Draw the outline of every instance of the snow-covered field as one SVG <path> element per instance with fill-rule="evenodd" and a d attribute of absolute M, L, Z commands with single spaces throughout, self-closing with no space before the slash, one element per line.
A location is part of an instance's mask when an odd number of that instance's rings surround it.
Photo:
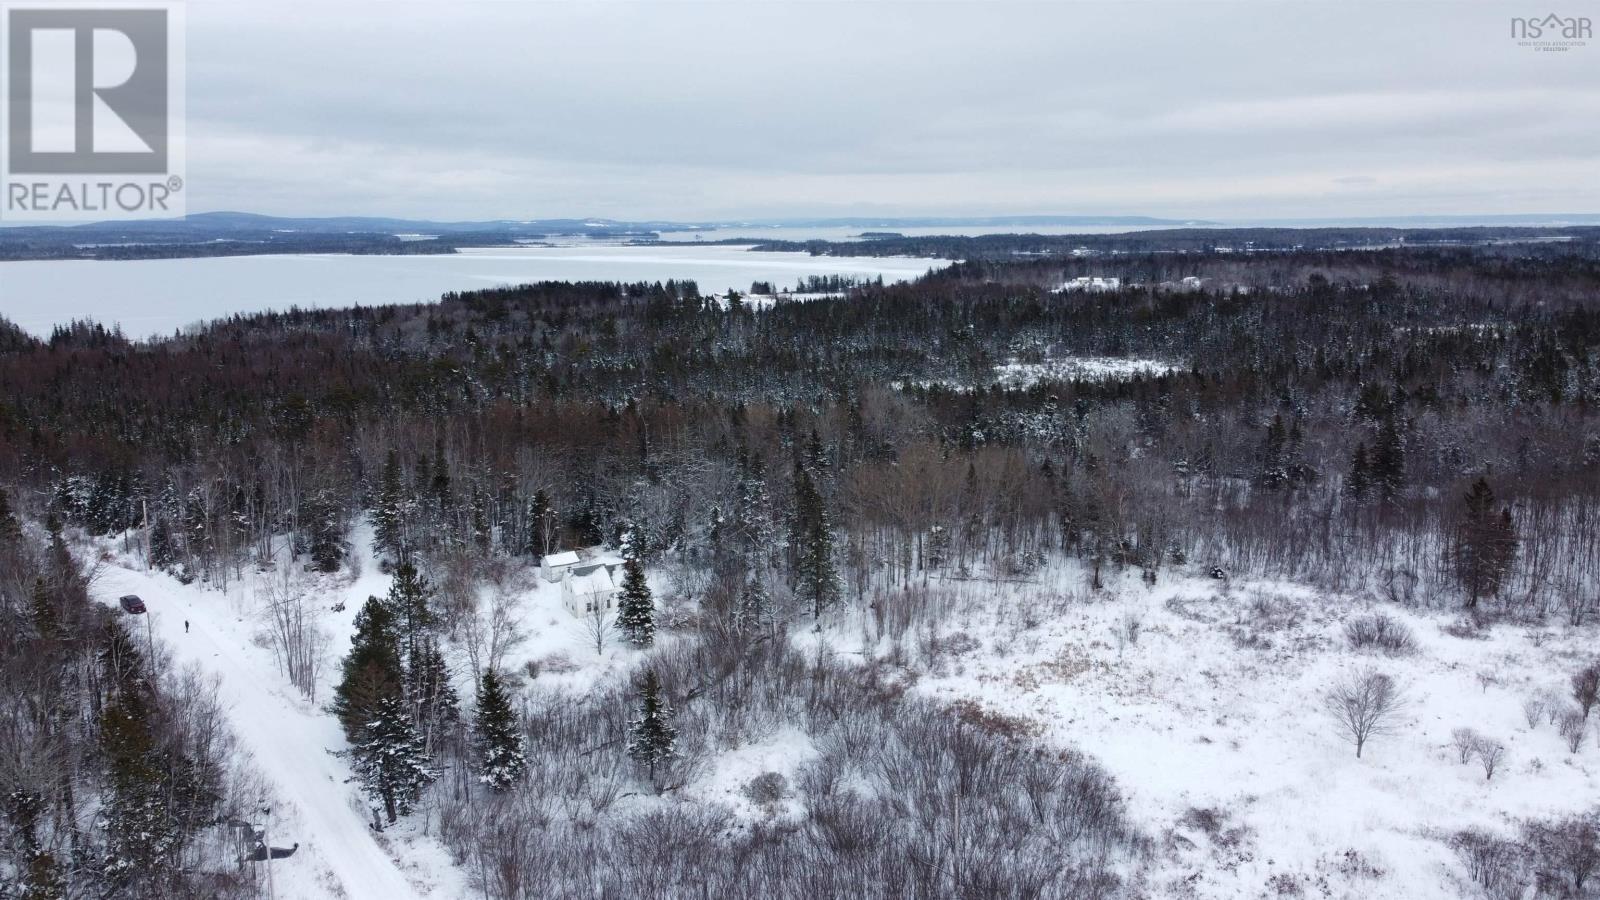
<path fill-rule="evenodd" d="M 1593 629 L 1497 627 L 1465 635 L 1448 616 L 1379 606 L 1290 584 L 1165 575 L 1151 588 L 1129 573 L 1092 592 L 1077 563 L 1058 561 L 1022 581 L 929 580 L 938 628 L 905 633 L 898 647 L 849 610 L 821 634 L 798 628 L 792 639 L 808 647 L 823 640 L 841 657 L 894 659 L 907 683 L 923 694 L 1013 717 L 1036 739 L 1090 753 L 1116 776 L 1133 818 L 1153 841 L 1152 859 L 1133 878 L 1152 897 L 1282 896 L 1448 898 L 1470 893 L 1449 836 L 1471 826 L 1512 836 L 1521 820 L 1583 812 L 1600 799 L 1600 752 L 1594 735 L 1574 754 L 1544 716 L 1530 728 L 1522 704 L 1532 696 L 1567 693 L 1567 675 L 1592 659 Z M 303 699 L 280 672 L 266 635 L 267 576 L 250 576 L 222 592 L 144 572 L 133 554 L 106 553 L 93 585 L 99 600 L 137 592 L 147 601 L 152 631 L 179 665 L 193 665 L 215 677 L 235 730 L 280 801 L 270 814 L 271 843 L 301 849 L 272 867 L 278 896 L 437 900 L 470 896 L 469 882 L 433 836 L 426 811 L 379 835 L 342 756 L 344 737 L 325 704 L 360 601 L 389 587 L 363 548 L 355 575 L 307 576 L 329 644 L 316 703 Z M 593 634 L 561 604 L 560 588 L 527 570 L 479 598 L 486 613 L 498 601 L 520 639 L 507 645 L 499 664 L 528 690 L 583 693 L 625 677 L 643 655 L 613 638 L 597 651 Z M 629 802 L 642 810 L 661 803 L 718 803 L 744 819 L 773 821 L 801 814 L 792 800 L 752 797 L 749 783 L 766 772 L 793 773 L 815 753 L 806 735 L 780 723 L 765 739 L 721 750 L 672 798 L 641 796 Z M 1392 733 L 1375 737 L 1359 760 L 1322 705 L 1323 692 L 1341 675 L 1367 665 L 1395 678 L 1406 702 Z M 1349 646 L 1344 623 L 1378 610 L 1406 624 L 1415 635 L 1415 651 L 1391 656 Z M 1508 756 L 1490 781 L 1477 763 L 1459 763 L 1451 732 L 1466 726 L 1505 744 Z M 468 660 L 459 644 L 450 649 L 464 701 L 472 697 Z M 663 632 L 663 644 L 687 638 Z"/>
<path fill-rule="evenodd" d="M 1201 577 L 1170 578 L 1148 589 L 1132 573 L 1095 594 L 1072 563 L 1045 571 L 1036 584 L 999 586 L 981 581 L 930 583 L 947 607 L 938 635 L 916 637 L 905 674 L 923 693 L 1024 719 L 1042 739 L 1083 749 L 1115 773 L 1135 819 L 1156 841 L 1156 860 L 1144 877 L 1149 896 L 1209 898 L 1271 896 L 1454 898 L 1473 893 L 1448 838 L 1474 825 L 1512 838 L 1521 819 L 1588 811 L 1600 797 L 1600 752 L 1589 739 L 1573 754 L 1546 717 L 1528 727 L 1522 702 L 1547 691 L 1566 697 L 1570 674 L 1593 659 L 1593 629 L 1495 627 L 1471 638 L 1449 635 L 1450 618 L 1375 606 L 1282 583 L 1224 583 Z M 1398 681 L 1406 702 L 1392 734 L 1374 737 L 1360 760 L 1324 709 L 1322 696 L 1336 677 L 1368 665 Z M 1344 621 L 1377 610 L 1408 624 L 1416 637 L 1416 652 L 1396 656 L 1349 648 Z M 1465 726 L 1506 744 L 1507 756 L 1491 781 L 1477 762 L 1459 763 L 1451 732 Z M 828 634 L 840 651 L 888 655 L 887 641 L 865 641 L 860 624 Z"/>

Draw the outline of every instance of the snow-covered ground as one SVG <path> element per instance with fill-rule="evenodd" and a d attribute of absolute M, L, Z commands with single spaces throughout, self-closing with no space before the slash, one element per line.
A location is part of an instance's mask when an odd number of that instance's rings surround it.
<path fill-rule="evenodd" d="M 224 592 L 195 584 L 185 585 L 165 574 L 146 572 L 135 555 L 107 553 L 92 582 L 93 597 L 111 606 L 124 594 L 138 594 L 149 610 L 135 625 L 149 627 L 158 646 L 179 666 L 192 665 L 215 679 L 222 704 L 241 747 L 248 751 L 278 803 L 256 821 L 268 826 L 268 841 L 274 846 L 300 845 L 294 856 L 270 863 L 275 896 L 300 900 L 453 900 L 468 895 L 465 882 L 439 843 L 422 832 L 418 815 L 378 835 L 370 827 L 370 814 L 345 758 L 335 755 L 348 747 L 338 722 L 324 707 L 338 674 L 337 661 L 348 648 L 355 614 L 367 596 L 386 594 L 390 579 L 367 560 L 361 575 L 318 576 L 310 587 L 329 643 L 316 703 L 306 700 L 281 673 L 268 641 L 264 608 L 267 576 L 248 575 Z M 341 613 L 331 608 L 343 601 Z"/>
<path fill-rule="evenodd" d="M 977 386 L 996 386 L 1014 389 L 1025 389 L 1045 381 L 1115 381 L 1143 377 L 1154 377 L 1178 371 L 1182 366 L 1168 361 L 1140 358 L 1089 356 L 1048 356 L 1038 361 L 1023 361 L 1016 359 L 992 367 L 991 378 Z M 937 384 L 949 391 L 961 393 L 973 391 L 975 385 L 969 381 L 920 380 L 895 382 L 896 387 L 903 388 L 911 384 L 926 388 Z"/>
<path fill-rule="evenodd" d="M 1141 377 L 1152 377 L 1170 373 L 1176 368 L 1173 364 L 1159 360 L 1111 357 L 1061 357 L 1035 362 L 1014 361 L 995 367 L 996 382 L 1006 387 L 1025 388 L 1042 381 L 1055 380 L 1113 381 Z"/>
<path fill-rule="evenodd" d="M 1267 895 L 1392 898 L 1454 898 L 1469 892 L 1449 836 L 1471 826 L 1512 837 L 1521 821 L 1587 811 L 1600 801 L 1600 755 L 1594 734 L 1573 754 L 1546 717 L 1529 726 L 1522 705 L 1531 696 L 1568 694 L 1567 678 L 1595 654 L 1594 629 L 1495 627 L 1465 637 L 1448 614 L 1409 611 L 1285 584 L 1168 575 L 1151 588 L 1129 573 L 1092 592 L 1077 564 L 1058 561 L 1024 581 L 930 580 L 941 608 L 934 634 L 915 627 L 903 639 L 904 677 L 919 693 L 1017 718 L 1040 740 L 1086 751 L 1116 775 L 1134 820 L 1155 842 L 1151 863 L 1135 878 L 1148 896 L 1217 898 Z M 323 709 L 362 599 L 388 590 L 388 580 L 362 551 L 355 575 L 316 576 L 310 587 L 330 642 L 317 704 L 306 701 L 282 676 L 266 638 L 266 584 L 249 577 L 224 593 L 144 572 L 132 555 L 108 554 L 93 584 L 97 598 L 111 604 L 121 593 L 139 593 L 149 605 L 148 623 L 175 660 L 215 675 L 235 731 L 280 800 L 270 817 L 273 845 L 301 844 L 297 855 L 273 864 L 278 896 L 440 900 L 470 895 L 468 880 L 433 837 L 421 812 L 379 836 L 368 827 L 369 810 L 351 779 L 338 722 Z M 479 595 L 484 616 L 499 602 L 518 637 L 498 661 L 527 691 L 584 694 L 624 679 L 644 656 L 613 634 L 598 651 L 588 626 L 563 606 L 560 587 L 524 567 Z M 769 735 L 717 750 L 674 798 L 638 796 L 627 802 L 642 809 L 665 802 L 717 804 L 752 822 L 798 817 L 799 805 L 780 786 L 764 796 L 750 785 L 768 772 L 790 778 L 816 753 L 807 735 L 777 722 Z M 1389 674 L 1401 685 L 1407 702 L 1392 734 L 1375 737 L 1359 760 L 1323 708 L 1322 696 L 1336 677 L 1365 665 Z M 1378 610 L 1408 625 L 1416 638 L 1415 652 L 1393 656 L 1349 647 L 1344 623 Z M 796 630 L 793 639 L 807 647 L 822 639 L 842 655 L 890 657 L 889 644 L 847 612 L 827 631 Z M 1451 732 L 1464 726 L 1505 744 L 1508 756 L 1490 781 L 1476 763 L 1459 763 Z M 464 701 L 473 696 L 469 661 L 459 641 L 449 648 Z M 657 597 L 672 593 L 664 572 L 653 572 Z M 668 630 L 660 643 L 690 639 Z"/>
<path fill-rule="evenodd" d="M 954 594 L 934 652 L 921 634 L 906 675 L 927 696 L 974 701 L 987 710 L 1024 718 L 1043 739 L 1079 747 L 1116 774 L 1135 822 L 1157 840 L 1156 862 L 1144 885 L 1152 896 L 1241 897 L 1269 895 L 1392 898 L 1455 898 L 1471 893 L 1448 837 L 1469 826 L 1514 837 L 1519 821 L 1591 810 L 1600 798 L 1600 754 L 1591 739 L 1574 755 L 1546 718 L 1529 728 L 1521 704 L 1544 691 L 1567 697 L 1569 675 L 1594 657 L 1594 629 L 1495 627 L 1476 637 L 1453 637 L 1447 616 L 1413 613 L 1279 583 L 1224 584 L 1202 577 L 1169 578 L 1149 589 L 1131 574 L 1092 594 L 1074 565 L 1053 566 L 1033 585 L 932 581 L 932 589 Z M 1374 737 L 1360 760 L 1338 732 L 1321 699 L 1334 678 L 1358 666 L 1371 666 L 1399 681 L 1407 701 L 1393 734 Z M 1408 624 L 1416 636 L 1416 652 L 1398 657 L 1351 649 L 1343 631 L 1347 618 L 1377 610 Z M 1459 763 L 1451 731 L 1466 726 L 1507 745 L 1506 761 L 1489 782 L 1476 762 Z M 826 636 L 841 651 L 885 654 L 885 644 L 863 646 L 862 629 L 844 627 Z M 1140 623 L 1136 642 L 1116 636 L 1130 620 Z"/>

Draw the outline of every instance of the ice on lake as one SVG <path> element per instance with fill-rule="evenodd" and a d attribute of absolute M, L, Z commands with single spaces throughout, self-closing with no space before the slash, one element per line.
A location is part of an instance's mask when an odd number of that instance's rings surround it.
<path fill-rule="evenodd" d="M 696 281 L 703 292 L 748 291 L 753 281 L 769 281 L 782 288 L 810 275 L 840 275 L 889 281 L 910 280 L 946 263 L 941 260 L 890 257 L 815 257 L 801 253 L 753 252 L 738 246 L 684 247 L 593 245 L 589 246 L 473 248 L 456 254 L 404 256 L 323 254 L 247 256 L 120 261 L 61 260 L 0 262 L 0 314 L 34 335 L 47 336 L 53 327 L 81 318 L 120 326 L 132 338 L 170 334 L 193 324 L 238 313 L 433 301 L 447 292 L 537 281 Z"/>

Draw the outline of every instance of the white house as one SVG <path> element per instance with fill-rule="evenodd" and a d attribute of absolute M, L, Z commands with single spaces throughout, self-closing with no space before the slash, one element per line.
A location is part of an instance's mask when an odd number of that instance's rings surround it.
<path fill-rule="evenodd" d="M 582 617 L 597 609 L 608 610 L 613 609 L 618 588 L 613 576 L 611 567 L 601 562 L 585 565 L 576 565 L 564 568 L 560 577 L 564 605 L 573 615 Z"/>
<path fill-rule="evenodd" d="M 576 551 L 564 551 L 558 553 L 546 555 L 541 559 L 540 574 L 545 580 L 551 582 L 560 582 L 565 572 L 580 564 L 580 557 Z"/>

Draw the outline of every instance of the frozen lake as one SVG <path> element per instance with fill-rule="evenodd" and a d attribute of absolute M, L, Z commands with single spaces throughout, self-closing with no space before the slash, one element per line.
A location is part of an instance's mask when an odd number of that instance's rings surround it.
<path fill-rule="evenodd" d="M 78 319 L 120 324 L 129 337 L 142 338 L 171 333 L 192 324 L 233 314 L 273 310 L 432 301 L 444 293 L 535 281 L 696 281 L 704 293 L 749 289 L 754 280 L 770 281 L 782 288 L 807 275 L 842 275 L 891 281 L 912 279 L 945 261 L 904 258 L 832 258 L 793 253 L 756 253 L 737 247 L 605 247 L 485 248 L 438 256 L 277 255 L 124 261 L 59 260 L 0 263 L 0 314 L 31 333 L 46 337 L 54 326 Z"/>

